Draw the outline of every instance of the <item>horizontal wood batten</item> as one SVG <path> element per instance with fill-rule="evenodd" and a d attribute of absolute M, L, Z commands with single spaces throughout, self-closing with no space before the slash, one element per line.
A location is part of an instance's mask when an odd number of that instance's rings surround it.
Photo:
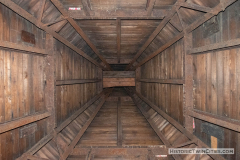
<path fill-rule="evenodd" d="M 0 133 L 1 133 L 17 128 L 36 121 L 49 117 L 52 114 L 49 112 L 43 112 L 45 113 L 40 113 L 32 115 L 18 119 L 8 122 L 1 124 L 0 125 Z"/>
<path fill-rule="evenodd" d="M 192 116 L 190 117 L 194 117 L 198 119 L 199 119 L 215 124 L 226 128 L 240 132 L 240 121 L 236 120 L 233 120 L 229 118 L 221 116 L 210 114 L 212 113 L 208 113 L 201 111 L 199 111 L 195 109 L 193 110 L 187 110 L 187 115 Z"/>
<path fill-rule="evenodd" d="M 206 52 L 214 50 L 217 50 L 225 48 L 232 47 L 240 45 L 240 39 L 233 39 L 235 40 L 231 40 L 224 42 L 217 43 L 201 47 L 191 49 L 188 54 L 194 54 L 199 53 Z"/>
<path fill-rule="evenodd" d="M 184 84 L 184 80 L 182 79 L 139 79 L 136 81 L 141 82 L 154 83 L 169 84 Z"/>
<path fill-rule="evenodd" d="M 77 84 L 90 83 L 94 83 L 99 82 L 102 80 L 100 79 L 77 79 L 75 80 L 58 80 L 56 81 L 56 85 L 66 85 Z"/>
<path fill-rule="evenodd" d="M 47 53 L 44 49 L 40 49 L 35 47 L 28 46 L 15 43 L 4 41 L 0 41 L 0 46 L 1 48 L 13 50 L 26 52 L 29 53 L 37 54 L 42 55 L 47 55 Z"/>

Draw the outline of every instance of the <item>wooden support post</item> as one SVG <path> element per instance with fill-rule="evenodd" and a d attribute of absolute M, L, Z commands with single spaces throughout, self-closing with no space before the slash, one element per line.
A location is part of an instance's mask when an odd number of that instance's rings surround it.
<path fill-rule="evenodd" d="M 136 78 L 135 76 L 136 82 L 135 83 L 136 87 L 136 91 L 139 93 L 141 93 L 141 81 L 138 80 L 141 79 L 141 67 L 139 67 L 135 70 L 136 73 L 135 74 Z"/>
<path fill-rule="evenodd" d="M 48 55 L 45 59 L 45 85 L 46 83 L 44 92 L 45 94 L 45 102 L 46 108 L 51 114 L 51 115 L 48 120 L 47 129 L 47 133 L 49 133 L 56 127 L 56 123 L 55 116 L 56 115 L 55 110 L 56 106 L 55 105 L 56 91 L 56 87 L 55 82 L 56 84 L 55 71 L 55 40 L 52 35 L 47 34 L 46 37 L 46 46 L 48 54 Z"/>
<path fill-rule="evenodd" d="M 116 30 L 117 34 L 117 49 L 118 63 L 120 63 L 121 48 L 121 19 L 119 18 L 118 17 L 116 21 L 117 21 L 116 27 L 117 26 Z"/>
<path fill-rule="evenodd" d="M 118 128 L 117 132 L 118 130 L 117 135 L 118 137 L 117 142 L 117 146 L 119 146 L 117 147 L 122 146 L 122 129 L 121 114 L 121 97 L 118 97 L 117 110 L 117 122 Z"/>
<path fill-rule="evenodd" d="M 192 133 L 193 133 L 193 118 L 188 115 L 187 115 L 186 111 L 193 108 L 193 60 L 192 55 L 188 55 L 187 52 L 191 47 L 192 49 L 192 33 L 188 33 L 190 34 L 185 34 L 184 41 L 184 50 L 185 54 L 184 55 L 184 73 L 185 83 L 183 86 L 183 116 L 185 117 L 185 121 L 184 125 L 187 130 Z"/>

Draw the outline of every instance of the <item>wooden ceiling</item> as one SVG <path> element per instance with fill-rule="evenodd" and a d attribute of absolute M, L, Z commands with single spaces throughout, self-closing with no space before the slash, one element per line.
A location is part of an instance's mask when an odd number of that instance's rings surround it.
<path fill-rule="evenodd" d="M 182 38 L 186 28 L 197 21 L 207 13 L 214 14 L 214 10 L 220 4 L 219 0 L 186 0 L 158 0 L 40 0 L 11 0 L 39 20 L 39 14 L 42 25 L 47 27 L 55 32 L 68 42 L 72 49 L 76 51 L 76 47 L 79 54 L 91 61 L 100 66 L 105 70 L 109 70 L 112 68 L 107 64 L 111 61 L 116 60 L 113 64 L 129 64 L 127 69 L 134 69 L 137 65 L 147 61 L 147 59 L 160 50 L 159 49 L 178 36 Z M 69 8 L 80 8 L 80 10 L 69 10 Z"/>

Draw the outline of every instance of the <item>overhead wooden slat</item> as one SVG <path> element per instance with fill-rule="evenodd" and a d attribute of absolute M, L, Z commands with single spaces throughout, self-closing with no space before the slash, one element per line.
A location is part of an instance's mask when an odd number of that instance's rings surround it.
<path fill-rule="evenodd" d="M 103 57 L 99 52 L 95 46 L 88 37 L 79 26 L 76 21 L 74 21 L 71 17 L 70 18 L 68 13 L 67 11 L 59 0 L 51 0 L 51 1 L 63 15 L 73 27 L 78 33 L 86 42 L 98 56 L 103 62 L 106 66 L 108 70 L 111 70 L 111 68 L 104 58 Z"/>
<path fill-rule="evenodd" d="M 122 135 L 122 131 L 123 133 L 122 129 L 121 114 L 122 113 L 121 108 L 121 99 L 122 98 L 118 97 L 117 112 L 117 126 L 118 124 L 117 133 L 117 144 L 118 146 L 122 146 L 122 140 L 123 142 L 122 137 L 123 139 Z"/>
<path fill-rule="evenodd" d="M 186 3 L 180 2 L 178 2 L 174 5 L 177 5 L 187 8 L 200 11 L 205 12 L 211 12 L 212 10 L 212 8 L 202 6 L 191 3 L 185 2 Z"/>
<path fill-rule="evenodd" d="M 184 80 L 180 79 L 138 79 L 135 81 L 143 82 L 154 83 L 169 84 L 184 84 Z"/>
<path fill-rule="evenodd" d="M 78 79 L 80 80 L 77 79 L 75 80 L 57 80 L 56 83 L 57 86 L 62 85 L 78 84 L 89 83 L 94 83 L 102 81 L 99 79 Z"/>
<path fill-rule="evenodd" d="M 91 10 L 90 1 L 91 0 L 81 0 L 82 2 L 83 8 L 84 6 L 84 11 L 87 17 L 88 16 L 89 16 L 93 14 Z"/>
<path fill-rule="evenodd" d="M 147 9 L 147 14 L 149 17 L 152 13 L 154 5 L 156 1 L 157 0 L 147 0 L 147 6 L 146 11 Z"/>
<path fill-rule="evenodd" d="M 119 18 L 117 18 L 117 26 L 116 24 L 117 28 L 117 32 L 116 30 L 117 34 L 117 49 L 118 63 L 120 63 L 120 59 L 121 49 L 121 19 Z"/>
<path fill-rule="evenodd" d="M 38 27 L 42 29 L 54 37 L 79 54 L 84 57 L 88 60 L 93 63 L 99 67 L 100 67 L 104 69 L 104 67 L 97 62 L 81 50 L 69 42 L 65 39 L 50 28 L 51 27 L 44 26 L 44 24 L 40 22 L 38 22 L 38 19 L 37 19 L 32 15 L 13 2 L 12 1 L 4 0 L 0 0 L 1 3 L 5 5 L 9 8 L 16 12 L 16 13 L 20 15 L 34 24 Z"/>

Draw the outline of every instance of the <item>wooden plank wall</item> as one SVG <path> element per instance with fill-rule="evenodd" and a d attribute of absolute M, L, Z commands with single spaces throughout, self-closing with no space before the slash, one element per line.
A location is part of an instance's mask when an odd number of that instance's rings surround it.
<path fill-rule="evenodd" d="M 57 47 L 56 60 L 56 80 L 62 80 L 85 79 L 98 79 L 98 71 L 99 73 L 98 67 L 93 64 L 87 60 L 70 49 L 60 42 L 57 42 L 56 47 Z M 57 104 L 56 108 L 57 112 L 57 124 L 58 126 L 65 120 L 70 116 L 84 104 L 88 101 L 99 92 L 97 89 L 97 83 L 87 83 L 83 84 L 62 85 L 56 87 L 56 100 Z"/>
<path fill-rule="evenodd" d="M 201 54 L 193 54 L 193 64 L 194 68 L 193 79 L 194 87 L 193 91 L 194 105 L 195 109 L 236 120 L 240 120 L 240 100 L 240 74 L 239 70 L 240 66 L 239 62 L 240 60 L 240 46 L 235 46 L 237 47 L 205 52 Z M 240 38 L 239 30 L 240 24 L 239 18 L 240 18 L 239 12 L 240 8 L 240 1 L 238 1 L 218 15 L 217 18 L 219 25 L 219 31 L 211 36 L 205 38 L 202 36 L 204 31 L 204 25 L 201 26 L 194 31 L 193 32 L 193 47 L 195 48 L 207 45 Z M 223 148 L 235 148 L 235 154 L 237 151 L 237 154 L 223 156 L 227 159 L 239 159 L 240 155 L 240 134 L 234 131 L 220 127 L 224 132 L 224 139 L 218 139 L 218 147 Z M 201 139 L 208 144 L 211 143 L 210 135 L 208 135 L 200 130 L 204 121 L 195 119 L 196 127 L 195 134 Z"/>
<path fill-rule="evenodd" d="M 153 79 L 157 80 L 159 79 L 163 80 L 178 79 L 183 79 L 183 57 L 184 53 L 183 48 L 183 40 L 180 40 L 170 47 L 143 65 L 141 67 L 141 79 L 146 79 L 150 80 Z M 163 84 L 154 82 L 152 83 L 145 82 L 141 82 L 141 94 L 147 98 L 180 123 L 183 124 L 183 85 L 169 84 Z"/>
<path fill-rule="evenodd" d="M 23 51 L 17 51 L 0 48 L 0 125 L 2 125 L 27 116 L 31 116 L 37 113 L 47 112 L 48 111 L 45 104 L 45 98 L 46 76 L 46 65 L 49 65 L 45 56 L 31 53 L 27 53 Z M 46 49 L 46 33 L 1 4 L 0 5 L 0 41 L 10 42 L 25 46 L 29 46 L 40 49 Z M 102 79 L 102 70 L 97 67 L 59 42 L 55 40 L 55 64 L 56 80 L 90 79 Z M 56 120 L 58 126 L 89 100 L 98 93 L 102 92 L 102 80 L 101 82 L 69 85 L 56 86 L 56 95 L 55 99 L 58 103 L 56 105 Z M 36 132 L 31 132 L 20 139 L 20 132 L 24 127 L 28 127 L 29 125 L 22 126 L 12 130 L 4 132 L 0 134 L 0 160 L 13 160 L 20 156 L 45 136 L 48 134 L 47 127 L 48 119 L 46 118 L 33 123 L 37 125 Z M 21 34 L 22 30 L 26 31 L 35 35 L 35 44 L 26 43 L 21 41 Z"/>
<path fill-rule="evenodd" d="M 11 51 L 6 49 L 0 49 L 0 124 L 12 121 L 23 117 L 32 115 L 39 112 L 46 111 L 44 96 L 44 88 L 45 84 L 44 75 L 44 66 L 45 58 L 42 56 L 33 55 L 22 52 Z M 33 47 L 43 49 L 45 48 L 45 33 L 30 23 L 7 8 L 0 3 L 0 41 L 5 41 Z M 19 131 L 25 126 L 8 131 L 0 134 L 0 160 L 9 160 L 14 159 L 33 146 L 37 142 L 46 135 L 46 119 L 36 122 L 38 128 L 34 133 L 20 139 Z M 36 44 L 34 45 L 22 42 L 21 39 L 21 33 L 22 29 L 35 35 Z"/>

